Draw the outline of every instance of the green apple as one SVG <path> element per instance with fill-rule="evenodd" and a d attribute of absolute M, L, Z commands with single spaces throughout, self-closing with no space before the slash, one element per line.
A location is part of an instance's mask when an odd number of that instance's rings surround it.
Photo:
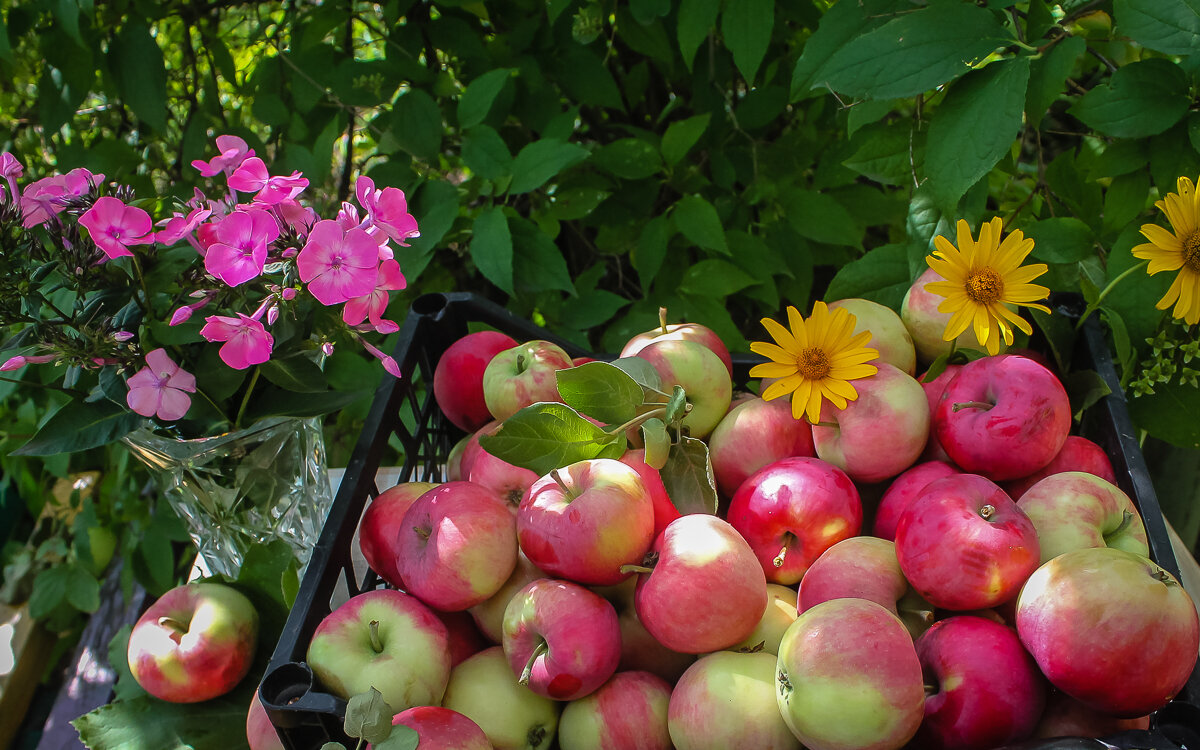
<path fill-rule="evenodd" d="M 518 682 L 501 647 L 497 646 L 482 651 L 466 659 L 452 670 L 441 706 L 464 714 L 482 729 L 496 750 L 544 750 L 552 746 L 556 734 L 561 703 L 537 695 Z"/>

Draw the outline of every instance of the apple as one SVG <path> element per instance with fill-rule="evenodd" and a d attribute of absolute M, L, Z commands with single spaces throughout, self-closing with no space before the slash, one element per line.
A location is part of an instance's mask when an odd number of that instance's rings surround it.
<path fill-rule="evenodd" d="M 480 631 L 473 618 L 467 611 L 444 612 L 433 609 L 435 615 L 443 622 L 447 629 L 448 645 L 451 667 L 456 666 L 470 656 L 492 645 L 491 641 Z"/>
<path fill-rule="evenodd" d="M 932 417 L 937 438 L 952 462 L 966 472 L 982 475 L 994 481 L 1002 481 L 1026 476 L 1046 466 L 1062 450 L 1071 426 L 1072 412 L 1066 391 L 1051 371 L 1030 359 L 1012 354 L 983 358 L 967 363 L 946 387 Z"/>
<path fill-rule="evenodd" d="M 535 580 L 548 577 L 545 572 L 533 565 L 524 553 L 519 551 L 516 564 L 510 576 L 494 594 L 482 603 L 470 607 L 467 611 L 471 616 L 481 633 L 494 644 L 500 644 L 502 640 L 504 613 L 508 603 L 516 593 Z"/>
<path fill-rule="evenodd" d="M 548 750 L 554 742 L 559 716 L 559 703 L 535 694 L 516 680 L 500 645 L 485 650 L 465 660 L 452 670 L 441 706 L 465 715 L 480 727 L 496 750 Z"/>
<path fill-rule="evenodd" d="M 465 480 L 467 478 L 462 469 L 462 460 L 467 448 L 471 441 L 475 436 L 474 431 L 464 436 L 457 441 L 450 451 L 447 457 L 446 470 L 446 481 L 453 481 Z"/>
<path fill-rule="evenodd" d="M 367 564 L 385 581 L 396 588 L 405 588 L 398 569 L 398 537 L 406 511 L 418 497 L 438 485 L 430 482 L 403 482 L 382 492 L 365 508 L 359 524 L 358 533 L 359 547 Z"/>
<path fill-rule="evenodd" d="M 528 489 L 539 478 L 535 472 L 509 463 L 485 450 L 478 441 L 481 436 L 494 434 L 501 429 L 502 423 L 498 421 L 491 421 L 472 434 L 464 448 L 459 463 L 459 473 L 464 479 L 485 487 L 504 503 L 515 516 L 521 501 Z"/>
<path fill-rule="evenodd" d="M 838 542 L 859 534 L 862 521 L 862 508 L 857 489 L 845 472 L 821 459 L 801 457 L 781 459 L 762 468 L 744 481 L 731 500 L 727 515 L 728 521 L 747 542 L 760 563 L 769 582 L 791 585 L 799 582 L 809 567 L 824 551 Z"/>
<path fill-rule="evenodd" d="M 538 402 L 560 402 L 555 371 L 572 367 L 572 359 L 560 346 L 544 340 L 534 340 L 497 353 L 488 364 L 483 375 L 483 391 L 488 410 L 496 420 L 503 421 L 525 407 Z"/>
<path fill-rule="evenodd" d="M 1050 690 L 1045 710 L 1033 734 L 1034 738 L 1081 737 L 1096 738 L 1131 730 L 1149 730 L 1150 717 L 1146 716 L 1130 719 L 1122 719 L 1109 716 L 1094 710 L 1058 690 Z"/>
<path fill-rule="evenodd" d="M 621 658 L 618 671 L 643 671 L 652 673 L 673 685 L 682 674 L 695 660 L 695 655 L 682 653 L 671 650 L 655 639 L 640 621 L 637 615 L 635 603 L 636 579 L 632 578 L 613 586 L 592 588 L 612 604 L 617 614 L 621 635 Z"/>
<path fill-rule="evenodd" d="M 915 643 L 927 682 L 924 720 L 913 742 L 917 746 L 931 750 L 986 750 L 1030 737 L 1045 706 L 1046 684 L 1033 658 L 1025 651 L 1014 629 L 980 617 L 962 615 L 935 622 Z"/>
<path fill-rule="evenodd" d="M 504 504 L 485 488 L 470 482 L 448 482 L 428 491 L 417 499 L 405 514 L 399 536 L 399 571 L 409 592 L 430 606 L 445 611 L 462 610 L 481 603 L 497 592 L 512 572 L 517 558 L 516 520 Z"/>
<path fill-rule="evenodd" d="M 798 594 L 795 589 L 775 583 L 768 583 L 768 605 L 754 631 L 740 642 L 726 650 L 748 652 L 760 651 L 772 654 L 777 654 L 783 634 L 797 616 L 797 602 Z"/>
<path fill-rule="evenodd" d="M 653 536 L 656 537 L 672 521 L 682 516 L 667 493 L 659 471 L 645 463 L 645 450 L 641 448 L 631 448 L 620 457 L 620 462 L 634 469 L 641 478 L 652 504 L 654 515 L 654 529 Z"/>
<path fill-rule="evenodd" d="M 701 657 L 682 676 L 672 692 L 668 709 L 668 726 L 671 739 L 676 750 L 801 750 L 800 744 L 792 733 L 775 705 L 775 656 L 766 652 L 742 653 L 723 651 Z"/>
<path fill-rule="evenodd" d="M 925 698 L 922 667 L 908 631 L 900 619 L 879 604 L 864 599 L 846 598 L 829 600 L 803 612 L 785 633 L 780 646 L 776 671 L 776 695 L 778 707 L 791 731 L 810 750 L 898 750 L 914 736 L 923 718 Z"/>
<path fill-rule="evenodd" d="M 263 706 L 256 689 L 251 699 L 246 721 L 246 731 L 247 743 L 250 750 L 286 750 Z"/>
<path fill-rule="evenodd" d="M 515 676 L 534 693 L 554 700 L 569 701 L 588 695 L 609 679 L 616 671 L 621 655 L 620 629 L 616 613 L 612 605 L 599 595 L 575 583 L 552 579 L 540 579 L 529 584 L 510 600 L 504 616 L 503 649 Z"/>
<path fill-rule="evenodd" d="M 647 558 L 652 558 L 653 567 L 641 569 L 635 593 L 635 605 L 639 619 L 654 638 L 671 650 L 684 653 L 702 653 L 724 649 L 741 641 L 753 631 L 767 605 L 766 582 L 762 567 L 750 546 L 728 522 L 707 514 L 690 514 L 673 521 L 655 541 Z"/>
<path fill-rule="evenodd" d="M 667 724 L 668 707 L 672 690 L 668 683 L 656 675 L 641 671 L 626 671 L 617 673 L 596 691 L 565 706 L 559 721 L 558 739 L 560 750 L 671 750 L 672 746 Z"/>
<path fill-rule="evenodd" d="M 552 576 L 587 584 L 610 585 L 628 578 L 630 573 L 621 566 L 640 563 L 653 541 L 654 523 L 653 504 L 637 471 L 617 460 L 602 458 L 580 461 L 553 471 L 534 482 L 520 505 L 517 515 L 517 534 L 521 548 L 533 564 Z"/>
<path fill-rule="evenodd" d="M 1019 638 L 1053 686 L 1096 710 L 1121 718 L 1143 717 L 1167 704 L 1184 686 L 1195 665 L 1194 656 L 1200 648 L 1200 624 L 1192 599 L 1173 576 L 1146 557 L 1110 546 L 1074 550 L 1055 557 L 1037 569 L 1023 587 L 1017 602 L 1016 622 Z"/>
<path fill-rule="evenodd" d="M 491 420 L 492 416 L 485 401 L 483 381 L 485 370 L 495 356 L 518 345 L 517 341 L 508 335 L 495 331 L 480 331 L 467 334 L 450 345 L 439 359 L 434 371 L 433 390 L 435 400 L 442 412 L 455 426 L 469 433 Z"/>
<path fill-rule="evenodd" d="M 894 541 L 896 526 L 902 513 L 927 485 L 938 479 L 960 473 L 957 468 L 945 461 L 929 461 L 913 466 L 892 480 L 879 502 L 873 522 L 872 534 L 879 538 Z"/>
<path fill-rule="evenodd" d="M 767 465 L 781 458 L 815 456 L 811 426 L 807 421 L 795 419 L 792 415 L 790 401 L 782 398 L 767 401 L 755 396 L 731 407 L 710 435 L 708 441 L 710 460 L 718 489 L 725 497 L 732 497 L 740 485 L 752 474 Z"/>
<path fill-rule="evenodd" d="M 127 654 L 129 667 L 136 682 L 155 698 L 174 703 L 190 703 L 208 700 L 229 692 L 244 678 L 250 669 L 256 648 L 259 620 L 257 611 L 249 599 L 232 587 L 217 583 L 189 583 L 170 589 L 149 606 L 134 625 L 130 634 Z"/>
<path fill-rule="evenodd" d="M 393 726 L 406 726 L 417 732 L 419 750 L 492 750 L 492 746 L 483 730 L 472 720 L 459 712 L 437 706 L 418 706 L 404 710 L 393 717 Z"/>
<path fill-rule="evenodd" d="M 856 482 L 873 483 L 896 476 L 915 463 L 924 449 L 928 438 L 930 419 L 925 392 L 915 378 L 887 363 L 877 361 L 878 372 L 874 376 L 853 381 L 858 397 L 840 410 L 829 401 L 823 403 L 819 424 L 812 427 L 816 455 L 842 469 Z"/>
<path fill-rule="evenodd" d="M 946 387 L 956 376 L 962 365 L 949 363 L 937 377 L 925 382 L 928 373 L 923 374 L 918 380 L 926 394 L 932 422 L 932 416 Z M 950 462 L 948 456 L 938 441 L 935 430 L 931 429 L 926 445 L 921 457 L 923 461 L 943 461 Z"/>
<path fill-rule="evenodd" d="M 670 340 L 679 341 L 691 341 L 701 344 L 716 354 L 726 368 L 729 375 L 733 374 L 731 357 L 727 347 L 718 335 L 708 327 L 695 323 L 666 324 L 666 308 L 660 308 L 659 313 L 660 323 L 659 327 L 633 336 L 623 347 L 619 356 L 623 358 L 636 356 L 647 346 L 653 343 Z"/>
<path fill-rule="evenodd" d="M 451 669 L 447 628 L 432 611 L 413 596 L 391 589 L 379 589 L 355 595 L 319 622 L 307 651 L 306 660 L 323 687 L 344 700 L 375 687 L 394 711 L 402 711 L 412 706 L 437 704 L 441 701 Z"/>
<path fill-rule="evenodd" d="M 919 361 L 927 364 L 949 351 L 952 343 L 943 339 L 943 335 L 952 313 L 939 312 L 937 308 L 945 301 L 944 297 L 925 290 L 926 284 L 945 280 L 932 269 L 927 269 L 917 279 L 906 293 L 901 306 L 900 316 L 912 337 Z M 967 349 L 984 352 L 986 348 L 979 343 L 973 327 L 969 327 L 954 340 L 956 349 Z M 1006 345 L 1000 341 L 1000 351 L 1004 352 Z"/>
<path fill-rule="evenodd" d="M 864 345 L 879 351 L 879 362 L 886 362 L 911 376 L 916 372 L 916 352 L 912 337 L 899 315 L 892 309 L 876 302 L 859 298 L 850 298 L 831 302 L 828 306 L 829 310 L 844 308 L 855 317 L 856 324 L 852 334 L 856 335 L 864 331 L 871 332 L 871 339 Z"/>
<path fill-rule="evenodd" d="M 1040 564 L 1065 552 L 1086 547 L 1114 547 L 1149 557 L 1147 534 L 1138 510 L 1129 497 L 1114 485 L 1087 472 L 1063 472 L 1046 477 L 1025 492 L 1017 504 L 1030 518 L 1037 532 L 1041 548 Z"/>
<path fill-rule="evenodd" d="M 1102 479 L 1111 484 L 1116 484 L 1115 474 L 1110 460 L 1102 447 L 1084 437 L 1069 435 L 1059 453 L 1044 467 L 1028 476 L 1002 483 L 1002 486 L 1014 500 L 1019 500 L 1028 489 L 1046 477 L 1067 471 L 1080 471 L 1089 473 Z"/>
<path fill-rule="evenodd" d="M 729 409 L 732 395 L 732 385 L 729 372 L 719 357 L 703 345 L 692 341 L 660 340 L 649 344 L 640 350 L 636 356 L 650 362 L 659 375 L 663 392 L 670 393 L 675 385 L 683 386 L 691 410 L 681 422 L 692 437 L 702 439 L 708 436 Z"/>
<path fill-rule="evenodd" d="M 978 475 L 961 474 L 944 478 L 929 484 L 901 515 L 896 531 L 895 548 L 900 567 L 915 590 L 936 607 L 957 611 L 989 608 L 1010 600 L 1038 565 L 1040 550 L 1036 529 L 1028 516 L 994 483 Z"/>

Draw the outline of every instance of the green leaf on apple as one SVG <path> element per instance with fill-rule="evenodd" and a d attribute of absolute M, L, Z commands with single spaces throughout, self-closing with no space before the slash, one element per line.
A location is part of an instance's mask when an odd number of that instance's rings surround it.
<path fill-rule="evenodd" d="M 343 744 L 336 742 L 325 742 L 320 748 L 320 750 L 347 750 Z"/>
<path fill-rule="evenodd" d="M 644 391 L 635 379 L 618 367 L 602 362 L 590 362 L 579 366 L 557 371 L 556 376 L 559 392 L 565 403 L 580 412 L 605 423 L 621 424 L 634 418 L 638 408 L 644 401 Z"/>
<path fill-rule="evenodd" d="M 354 738 L 360 738 L 372 744 L 380 743 L 390 735 L 392 726 L 391 721 L 395 711 L 384 699 L 382 693 L 372 686 L 369 691 L 351 696 L 348 701 L 344 721 L 344 729 L 347 735 Z"/>
<path fill-rule="evenodd" d="M 513 465 L 530 470 L 543 477 L 552 470 L 580 461 L 598 458 L 619 458 L 627 448 L 623 432 L 612 436 L 563 403 L 542 402 L 525 407 L 503 422 L 495 433 L 480 437 L 480 446 L 493 455 Z"/>
<path fill-rule="evenodd" d="M 610 364 L 626 373 L 646 391 L 658 393 L 661 386 L 661 378 L 649 361 L 639 357 L 626 357 L 613 360 Z"/>
<path fill-rule="evenodd" d="M 232 692 L 212 700 L 190 704 L 179 704 L 162 701 L 147 695 L 113 702 L 89 712 L 71 722 L 78 731 L 83 744 L 92 750 L 132 750 L 146 748 L 161 750 L 227 750 L 232 747 L 246 746 L 245 726 L 247 710 L 253 690 L 257 688 L 257 679 L 245 680 Z"/>
<path fill-rule="evenodd" d="M 675 507 L 682 514 L 700 513 L 717 514 L 718 501 L 713 472 L 706 444 L 701 440 L 684 436 L 671 452 L 660 472 L 667 493 Z"/>
<path fill-rule="evenodd" d="M 671 396 L 667 404 L 665 413 L 663 419 L 666 424 L 678 424 L 687 415 L 688 405 L 684 389 L 680 385 L 675 385 Z"/>
<path fill-rule="evenodd" d="M 411 728 L 404 725 L 395 725 L 386 739 L 373 745 L 375 750 L 417 750 L 420 738 L 417 732 Z"/>
<path fill-rule="evenodd" d="M 656 416 L 645 421 L 641 427 L 644 446 L 644 459 L 645 463 L 655 469 L 660 470 L 664 467 L 669 457 L 671 442 L 670 435 L 667 430 L 665 422 Z"/>

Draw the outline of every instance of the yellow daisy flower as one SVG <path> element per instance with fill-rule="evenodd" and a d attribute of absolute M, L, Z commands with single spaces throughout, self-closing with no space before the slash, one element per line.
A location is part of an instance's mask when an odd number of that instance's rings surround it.
<path fill-rule="evenodd" d="M 1174 305 L 1172 316 L 1194 326 L 1200 321 L 1200 197 L 1189 177 L 1179 177 L 1177 183 L 1178 193 L 1169 193 L 1154 204 L 1168 217 L 1174 234 L 1155 224 L 1143 224 L 1140 231 L 1149 242 L 1135 246 L 1131 253 L 1138 258 L 1150 261 L 1147 271 L 1151 275 L 1164 271 L 1179 271 L 1172 285 L 1155 307 L 1162 310 Z"/>
<path fill-rule="evenodd" d="M 824 302 L 817 301 L 811 316 L 806 321 L 793 305 L 787 308 L 790 330 L 770 318 L 763 318 L 761 322 L 776 343 L 753 342 L 749 345 L 752 351 L 768 358 L 771 362 L 757 365 L 750 370 L 750 377 L 779 378 L 762 392 L 762 397 L 767 401 L 792 393 L 792 414 L 797 419 L 806 418 L 815 425 L 819 419 L 823 400 L 827 399 L 840 409 L 859 396 L 849 381 L 874 375 L 879 369 L 868 363 L 878 358 L 879 352 L 863 345 L 872 339 L 869 330 L 853 335 L 856 322 L 855 316 L 841 308 L 830 311 Z"/>
<path fill-rule="evenodd" d="M 957 247 L 943 236 L 934 237 L 935 251 L 926 258 L 928 266 L 945 279 L 924 285 L 927 291 L 946 298 L 938 307 L 939 312 L 952 314 L 943 335 L 944 340 L 952 341 L 972 325 L 978 340 L 990 354 L 998 354 L 1001 338 L 1007 344 L 1013 344 L 1013 325 L 1029 335 L 1032 327 L 1013 309 L 1020 306 L 1034 308 L 1050 314 L 1048 307 L 1035 303 L 1048 297 L 1049 288 L 1029 283 L 1049 270 L 1046 264 L 1021 265 L 1034 247 L 1034 241 L 1016 229 L 1001 242 L 1002 222 L 998 217 L 981 226 L 978 241 L 973 240 L 968 223 L 960 219 L 957 224 Z"/>

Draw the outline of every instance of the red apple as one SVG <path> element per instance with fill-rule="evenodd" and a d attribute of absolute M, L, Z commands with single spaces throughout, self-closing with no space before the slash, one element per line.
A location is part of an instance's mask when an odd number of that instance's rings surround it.
<path fill-rule="evenodd" d="M 912 337 L 898 314 L 891 308 L 869 300 L 858 298 L 851 298 L 831 302 L 828 306 L 829 310 L 844 308 L 855 317 L 856 322 L 853 335 L 866 331 L 871 332 L 871 339 L 864 345 L 880 352 L 878 361 L 889 363 L 912 377 L 916 370 L 916 353 Z"/>
<path fill-rule="evenodd" d="M 490 491 L 470 482 L 448 482 L 429 491 L 416 500 L 405 514 L 399 537 L 399 569 L 408 591 L 430 606 L 445 611 L 457 611 L 482 603 L 499 590 L 516 565 L 517 551 L 516 522 L 512 513 Z"/>
<path fill-rule="evenodd" d="M 729 375 L 732 376 L 732 361 L 727 347 L 718 335 L 708 327 L 695 323 L 666 324 L 666 308 L 659 308 L 660 322 L 659 327 L 634 336 L 627 342 L 620 353 L 620 357 L 629 357 L 638 355 L 640 351 L 650 344 L 665 340 L 692 341 L 701 344 L 715 353 L 725 366 Z"/>
<path fill-rule="evenodd" d="M 397 588 L 405 588 L 398 569 L 398 537 L 406 511 L 418 497 L 438 485 L 430 482 L 404 482 L 383 491 L 365 509 L 358 528 L 359 547 L 367 563 L 386 582 Z"/>
<path fill-rule="evenodd" d="M 668 707 L 672 690 L 669 684 L 653 673 L 637 671 L 625 671 L 617 673 L 595 692 L 567 704 L 560 718 L 559 729 L 559 747 L 564 750 L 671 750 L 672 746 L 667 723 Z"/>
<path fill-rule="evenodd" d="M 611 604 L 594 592 L 572 582 L 550 579 L 540 579 L 529 584 L 514 596 L 506 608 L 504 620 L 503 649 L 515 676 L 534 693 L 555 700 L 569 701 L 588 695 L 605 683 L 616 671 L 621 655 L 620 630 L 616 613 Z"/>
<path fill-rule="evenodd" d="M 466 611 L 445 612 L 433 610 L 435 615 L 440 619 L 447 628 L 448 648 L 452 667 L 456 666 L 467 658 L 493 645 L 490 641 L 479 629 L 471 615 Z"/>
<path fill-rule="evenodd" d="M 915 643 L 926 677 L 925 717 L 914 741 L 915 746 L 932 750 L 985 750 L 1028 738 L 1035 728 L 1045 704 L 1046 683 L 1032 658 L 1025 650 L 1013 629 L 984 618 L 963 615 L 936 622 Z"/>
<path fill-rule="evenodd" d="M 468 334 L 451 344 L 438 360 L 433 379 L 433 392 L 439 408 L 453 424 L 469 434 L 493 418 L 484 399 L 483 376 L 486 368 L 496 354 L 516 346 L 518 342 L 508 335 L 494 331 L 481 331 Z"/>
<path fill-rule="evenodd" d="M 671 522 L 681 515 L 668 495 L 659 471 L 645 463 L 645 450 L 641 448 L 633 448 L 626 451 L 620 458 L 620 462 L 634 469 L 641 478 L 651 501 L 654 513 L 654 538 Z"/>
<path fill-rule="evenodd" d="M 496 354 L 486 367 L 483 376 L 483 390 L 487 408 L 496 420 L 503 421 L 525 407 L 538 402 L 560 402 L 555 371 L 572 367 L 571 357 L 558 345 L 542 340 L 534 340 L 511 348 Z"/>
<path fill-rule="evenodd" d="M 618 666 L 618 671 L 639 671 L 650 672 L 671 684 L 675 683 L 682 674 L 695 660 L 695 655 L 673 651 L 656 640 L 638 619 L 635 603 L 636 579 L 631 578 L 615 586 L 597 587 L 592 589 L 611 603 L 618 616 L 621 635 L 621 660 Z"/>
<path fill-rule="evenodd" d="M 723 651 L 701 657 L 686 671 L 672 691 L 668 711 L 668 726 L 671 740 L 677 750 L 726 750 L 740 748 L 784 750 L 801 750 L 800 744 L 789 729 L 775 704 L 775 656 L 769 653 L 742 653 Z"/>
<path fill-rule="evenodd" d="M 1097 738 L 1130 730 L 1147 730 L 1149 726 L 1149 715 L 1128 720 L 1112 717 L 1090 708 L 1058 690 L 1049 690 L 1046 708 L 1033 734 L 1035 738 L 1080 737 Z"/>
<path fill-rule="evenodd" d="M 766 401 L 758 397 L 752 397 L 732 407 L 713 431 L 708 440 L 710 458 L 718 490 L 727 497 L 732 497 L 740 485 L 752 474 L 767 465 L 781 458 L 815 456 L 811 426 L 806 420 L 797 420 L 792 416 L 790 401 L 782 398 Z"/>
<path fill-rule="evenodd" d="M 263 706 L 256 690 L 253 694 L 247 716 L 246 725 L 247 744 L 251 750 L 285 750 L 281 740 Z"/>
<path fill-rule="evenodd" d="M 691 341 L 661 340 L 648 344 L 635 355 L 650 362 L 660 377 L 662 391 L 669 393 L 676 384 L 683 387 L 691 410 L 681 423 L 692 437 L 702 439 L 708 436 L 725 414 L 731 404 L 732 386 L 728 369 L 718 356 L 702 344 Z"/>
<path fill-rule="evenodd" d="M 927 373 L 917 378 L 926 394 L 931 416 L 931 428 L 926 445 L 921 457 L 922 461 L 942 461 L 949 462 L 948 456 L 938 440 L 935 431 L 932 427 L 932 417 L 946 387 L 956 376 L 962 365 L 954 364 L 948 364 L 942 372 L 936 377 L 924 383 Z"/>
<path fill-rule="evenodd" d="M 127 654 L 130 671 L 139 685 L 154 697 L 173 703 L 190 703 L 208 700 L 231 691 L 249 671 L 255 651 L 259 620 L 257 612 L 248 598 L 232 587 L 217 583 L 189 583 L 169 590 L 148 607 L 135 624 L 130 634 Z"/>
<path fill-rule="evenodd" d="M 1200 625 L 1194 603 L 1176 579 L 1148 558 L 1109 546 L 1069 551 L 1043 564 L 1029 579 L 1018 597 L 1016 621 L 1019 638 L 1054 686 L 1098 711 L 1124 718 L 1141 717 L 1166 705 L 1185 684 L 1194 667 L 1200 643 Z"/>
<path fill-rule="evenodd" d="M 748 543 L 762 566 L 768 581 L 788 585 L 797 584 L 813 562 L 828 548 L 859 533 L 862 520 L 862 508 L 856 486 L 843 471 L 819 458 L 783 458 L 754 473 L 740 487 L 731 500 L 727 516 L 729 522 Z"/>
<path fill-rule="evenodd" d="M 393 726 L 406 726 L 417 732 L 419 750 L 492 750 L 492 746 L 483 730 L 472 720 L 460 713 L 446 708 L 435 706 L 421 706 L 411 708 L 394 715 Z"/>
<path fill-rule="evenodd" d="M 1064 552 L 1085 547 L 1114 547 L 1149 557 L 1147 534 L 1135 504 L 1119 488 L 1100 478 L 1086 472 L 1064 472 L 1046 477 L 1028 490 L 1017 504 L 1029 517 L 1037 530 L 1041 549 L 1040 563 L 1044 563 Z"/>
<path fill-rule="evenodd" d="M 444 707 L 465 715 L 480 727 L 496 750 L 548 750 L 554 744 L 559 714 L 559 703 L 534 693 L 516 680 L 500 645 L 471 656 L 453 669 L 442 703 Z"/>
<path fill-rule="evenodd" d="M 640 573 L 635 595 L 635 604 L 639 618 L 648 631 L 667 648 L 684 653 L 702 653 L 720 650 L 739 642 L 753 631 L 767 605 L 766 581 L 763 569 L 751 548 L 732 526 L 719 518 L 705 514 L 690 514 L 673 521 L 655 541 L 651 549 L 654 560 L 653 568 Z"/>
<path fill-rule="evenodd" d="M 480 436 L 491 435 L 501 429 L 502 423 L 498 421 L 491 421 L 472 434 L 464 448 L 459 463 L 459 473 L 466 480 L 481 485 L 496 495 L 508 508 L 515 515 L 522 499 L 532 484 L 537 480 L 538 476 L 535 472 L 509 463 L 483 449 L 479 442 Z"/>
<path fill-rule="evenodd" d="M 1072 412 L 1065 389 L 1048 369 L 1030 359 L 1014 355 L 981 358 L 966 364 L 946 387 L 933 416 L 933 424 L 939 441 L 953 463 L 966 472 L 979 474 L 995 481 L 1024 477 L 1046 466 L 1062 449 L 1071 426 Z"/>
<path fill-rule="evenodd" d="M 530 562 L 523 552 L 519 551 L 516 564 L 510 576 L 496 593 L 483 602 L 473 606 L 467 610 L 483 635 L 496 645 L 502 641 L 504 611 L 514 595 L 532 581 L 549 576 Z"/>
<path fill-rule="evenodd" d="M 896 526 L 902 513 L 927 485 L 938 479 L 960 473 L 953 465 L 943 461 L 929 461 L 914 466 L 897 476 L 890 484 L 880 500 L 873 523 L 873 535 L 882 539 L 894 541 Z"/>
<path fill-rule="evenodd" d="M 1003 487 L 1014 500 L 1019 500 L 1028 489 L 1046 477 L 1063 472 L 1080 471 L 1089 473 L 1102 479 L 1111 484 L 1116 484 L 1115 472 L 1107 455 L 1100 446 L 1084 437 L 1071 435 L 1067 437 L 1061 450 L 1049 464 L 1028 476 L 1003 483 Z"/>
<path fill-rule="evenodd" d="M 936 607 L 957 611 L 988 608 L 1012 599 L 1038 564 L 1040 549 L 1036 531 L 1031 521 L 997 485 L 978 475 L 962 474 L 940 479 L 928 485 L 901 516 L 896 531 L 896 552 L 902 570 L 914 589 Z"/>

